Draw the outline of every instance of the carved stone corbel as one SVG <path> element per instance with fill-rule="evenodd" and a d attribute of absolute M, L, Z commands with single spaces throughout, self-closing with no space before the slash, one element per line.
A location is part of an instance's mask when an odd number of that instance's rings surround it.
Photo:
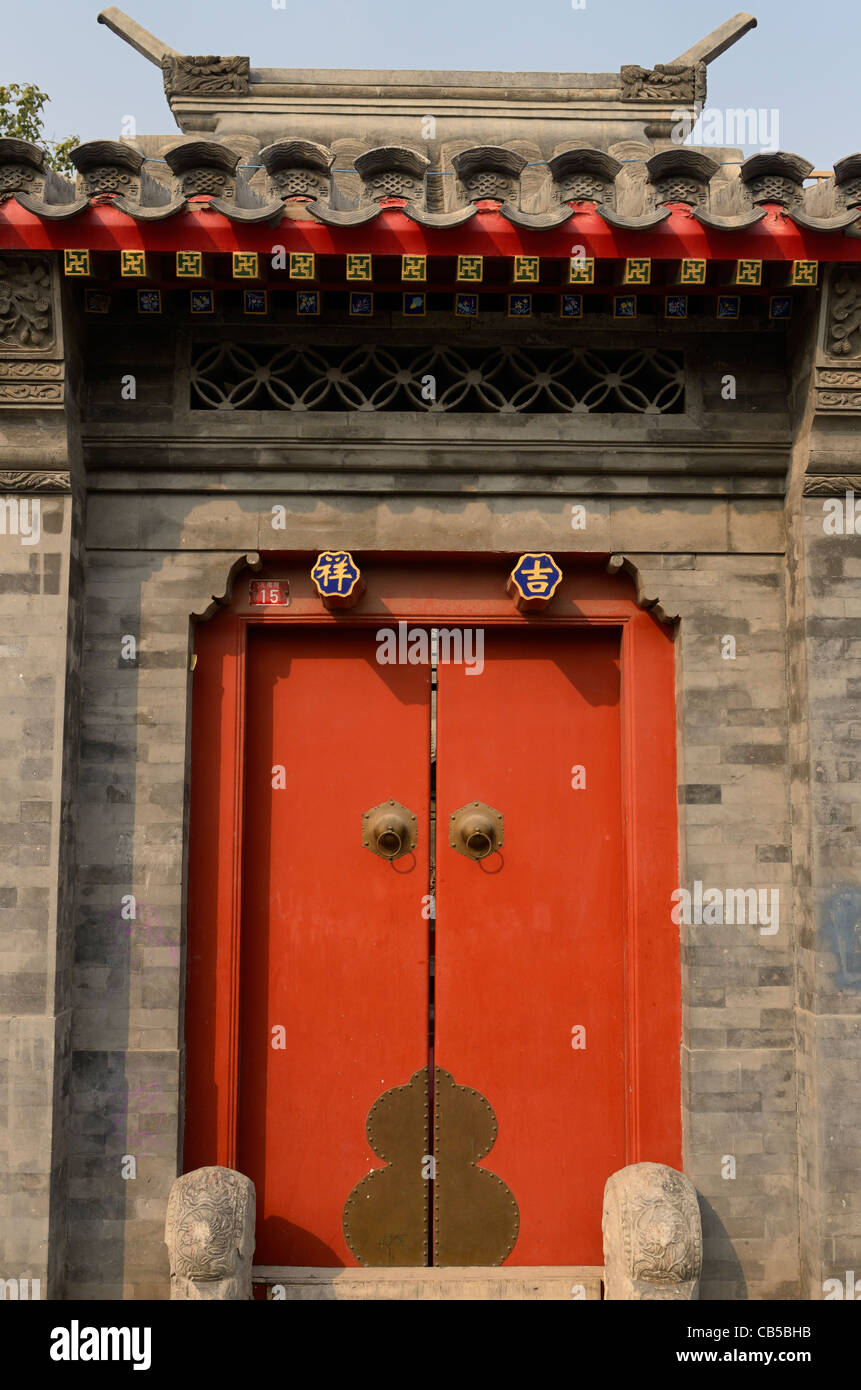
<path fill-rule="evenodd" d="M 830 290 L 826 345 L 826 352 L 831 357 L 847 359 L 861 357 L 861 276 L 857 265 L 837 266 L 832 275 Z"/>
<path fill-rule="evenodd" d="M 689 103 L 704 102 L 706 94 L 706 64 L 702 62 L 691 63 L 658 64 L 651 70 L 638 65 L 622 65 L 621 72 L 622 101 L 644 101 Z"/>
<path fill-rule="evenodd" d="M 240 95 L 248 95 L 250 76 L 250 61 L 247 56 L 193 55 L 182 55 L 171 50 L 162 57 L 162 65 L 165 93 L 169 100 L 175 97 Z"/>
<path fill-rule="evenodd" d="M 686 1176 L 663 1164 L 644 1162 L 625 1167 L 610 1176 L 605 1185 L 602 1223 L 605 1272 L 605 1299 L 610 1300 L 684 1301 L 698 1299 L 702 1260 L 702 1237 L 700 1213 L 695 1188 Z"/>
<path fill-rule="evenodd" d="M 57 266 L 55 260 L 45 255 L 0 255 L 0 408 L 42 407 L 61 408 L 64 400 L 64 366 Z"/>
<path fill-rule="evenodd" d="M 195 1170 L 176 1179 L 172 1185 L 167 1207 L 165 1238 L 169 1256 L 171 1280 L 171 1300 L 202 1301 L 246 1301 L 252 1298 L 251 1268 L 255 1242 L 256 1199 L 253 1181 L 240 1173 L 223 1167 L 211 1166 Z"/>

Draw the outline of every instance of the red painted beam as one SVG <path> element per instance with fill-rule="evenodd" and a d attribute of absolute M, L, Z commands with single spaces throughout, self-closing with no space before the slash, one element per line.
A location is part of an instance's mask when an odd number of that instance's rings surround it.
<path fill-rule="evenodd" d="M 361 251 L 383 256 L 410 253 L 444 256 L 467 254 L 509 258 L 518 253 L 562 260 L 578 253 L 604 260 L 637 256 L 670 261 L 685 257 L 721 261 L 749 258 L 766 261 L 817 260 L 823 262 L 861 262 L 861 239 L 842 232 L 813 232 L 802 229 L 780 208 L 770 207 L 762 221 L 746 232 L 715 231 L 702 226 L 686 208 L 676 206 L 665 221 L 651 231 L 622 230 L 610 226 L 592 210 L 576 211 L 563 226 L 542 231 L 516 227 L 495 210 L 479 210 L 472 220 L 454 229 L 423 228 L 398 209 L 383 209 L 375 220 L 356 228 L 335 228 L 313 221 L 283 217 L 276 229 L 265 223 L 251 226 L 236 223 L 203 205 L 156 223 L 143 223 L 107 204 L 95 205 L 66 221 L 43 220 L 11 200 L 0 206 L 0 250 L 42 250 L 87 249 L 95 252 L 134 249 L 167 252 L 186 250 L 220 253 L 245 250 L 271 256 L 274 247 L 333 255 Z"/>

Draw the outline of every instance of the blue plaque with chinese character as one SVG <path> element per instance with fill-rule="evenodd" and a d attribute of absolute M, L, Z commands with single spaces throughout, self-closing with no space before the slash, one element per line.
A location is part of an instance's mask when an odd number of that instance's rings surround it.
<path fill-rule="evenodd" d="M 526 611 L 546 607 L 562 579 L 562 572 L 551 555 L 544 553 L 527 553 L 520 557 L 509 577 L 507 591 L 514 599 L 518 610 Z"/>
<path fill-rule="evenodd" d="M 325 606 L 330 609 L 353 607 L 366 588 L 359 568 L 349 552 L 336 551 L 334 552 L 322 552 L 317 558 L 311 572 L 311 578 Z"/>

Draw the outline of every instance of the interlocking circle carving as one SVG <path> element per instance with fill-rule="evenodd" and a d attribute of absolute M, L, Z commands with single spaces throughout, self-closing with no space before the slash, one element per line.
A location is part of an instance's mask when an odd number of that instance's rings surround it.
<path fill-rule="evenodd" d="M 196 348 L 191 371 L 192 406 L 199 409 L 317 411 L 419 411 L 429 413 L 681 413 L 684 409 L 684 374 L 681 354 L 650 348 L 604 350 L 504 347 L 491 349 L 436 347 L 421 348 L 297 346 L 277 349 L 226 342 Z"/>

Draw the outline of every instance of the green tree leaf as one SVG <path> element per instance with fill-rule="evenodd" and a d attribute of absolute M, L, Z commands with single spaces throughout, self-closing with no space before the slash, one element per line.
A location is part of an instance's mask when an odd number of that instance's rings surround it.
<path fill-rule="evenodd" d="M 47 164 L 59 172 L 74 176 L 75 170 L 70 158 L 70 153 L 80 141 L 78 136 L 69 136 L 60 141 L 49 140 L 45 135 L 43 110 L 50 97 L 33 83 L 11 83 L 7 85 L 0 85 L 0 136 L 16 137 L 31 142 L 44 150 Z"/>

